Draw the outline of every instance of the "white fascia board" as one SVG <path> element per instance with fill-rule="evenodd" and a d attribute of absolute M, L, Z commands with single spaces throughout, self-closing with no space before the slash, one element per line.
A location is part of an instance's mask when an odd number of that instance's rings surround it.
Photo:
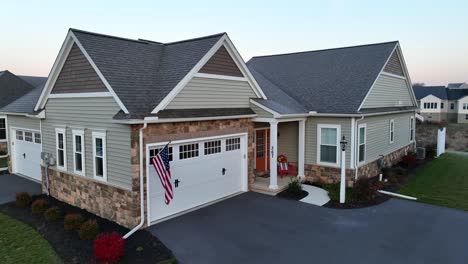
<path fill-rule="evenodd" d="M 146 124 L 156 123 L 160 123 L 183 122 L 200 121 L 219 120 L 233 119 L 246 118 L 254 118 L 258 115 L 254 114 L 250 114 L 252 115 L 246 115 L 224 116 L 203 117 L 183 118 L 167 118 L 167 119 L 155 117 L 147 117 L 142 120 L 142 119 L 119 120 L 112 120 L 111 123 L 126 124 L 130 124 L 128 125 L 137 124 L 141 124 L 148 123 Z"/>
<path fill-rule="evenodd" d="M 260 108 L 268 112 L 274 116 L 274 117 L 278 117 L 282 115 L 281 114 L 263 105 L 259 103 L 254 100 L 251 99 L 250 102 L 251 103 Z"/>
<path fill-rule="evenodd" d="M 48 98 L 87 98 L 106 97 L 113 97 L 113 95 L 109 92 L 92 92 L 88 93 L 63 93 L 53 94 L 49 94 Z"/>

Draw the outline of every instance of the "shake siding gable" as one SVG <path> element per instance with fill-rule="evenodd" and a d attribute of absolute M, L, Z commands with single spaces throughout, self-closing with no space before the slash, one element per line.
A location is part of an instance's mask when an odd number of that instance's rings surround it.
<path fill-rule="evenodd" d="M 63 66 L 52 90 L 51 94 L 70 93 L 79 93 L 102 92 L 108 92 L 108 90 L 89 62 L 76 44 L 73 44 L 69 54 Z"/>
<path fill-rule="evenodd" d="M 221 46 L 218 50 L 199 71 L 201 73 L 213 74 L 240 77 L 244 77 L 242 73 L 234 61 L 225 47 Z"/>
<path fill-rule="evenodd" d="M 106 132 L 107 150 L 107 183 L 128 189 L 131 189 L 132 177 L 130 134 L 130 126 L 118 124 L 112 122 L 112 117 L 121 109 L 112 97 L 103 97 L 101 98 L 49 98 L 46 107 L 46 119 L 42 121 L 43 151 L 52 154 L 56 157 L 56 149 L 55 128 L 66 128 L 67 169 L 68 173 L 73 174 L 73 148 L 72 129 L 84 129 L 85 156 L 86 173 L 85 177 L 93 179 L 93 158 L 92 131 Z"/>
<path fill-rule="evenodd" d="M 363 109 L 368 108 L 391 107 L 409 106 L 413 106 L 412 97 L 408 87 L 407 80 L 400 78 L 382 74 L 378 76 L 378 77 L 374 85 L 371 89 L 362 107 Z"/>
<path fill-rule="evenodd" d="M 228 80 L 196 77 L 194 77 L 167 106 L 166 109 L 192 109 L 215 108 L 248 108 L 250 105 L 250 98 L 257 98 L 257 97 L 253 89 L 247 81 Z"/>
<path fill-rule="evenodd" d="M 386 72 L 400 76 L 404 77 L 404 70 L 403 70 L 401 62 L 399 58 L 397 50 L 395 50 L 391 56 L 387 64 L 384 69 L 384 72 Z"/>

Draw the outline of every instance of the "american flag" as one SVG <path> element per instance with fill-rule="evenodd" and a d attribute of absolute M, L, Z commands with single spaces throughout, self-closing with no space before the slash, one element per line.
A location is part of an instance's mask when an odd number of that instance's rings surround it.
<path fill-rule="evenodd" d="M 151 159 L 151 161 L 158 175 L 162 185 L 165 190 L 165 202 L 168 206 L 173 197 L 173 190 L 171 180 L 171 174 L 169 160 L 169 155 L 168 144 L 163 149 L 159 151 L 157 155 Z"/>

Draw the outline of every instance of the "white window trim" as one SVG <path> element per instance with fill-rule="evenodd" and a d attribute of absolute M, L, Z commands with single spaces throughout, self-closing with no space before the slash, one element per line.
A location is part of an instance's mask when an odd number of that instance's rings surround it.
<path fill-rule="evenodd" d="M 8 142 L 9 135 L 8 132 L 8 125 L 7 116 L 5 115 L 0 115 L 0 119 L 4 119 L 5 121 L 5 139 L 0 139 L 0 142 Z"/>
<path fill-rule="evenodd" d="M 66 141 L 67 143 L 66 136 L 66 129 L 64 128 L 55 128 L 56 142 L 56 165 L 57 169 L 65 171 L 67 171 L 67 152 Z M 63 134 L 63 142 L 64 162 L 64 166 L 60 166 L 59 163 L 59 139 L 58 135 L 59 133 Z"/>
<path fill-rule="evenodd" d="M 335 167 L 339 167 L 341 158 L 340 152 L 341 153 L 340 145 L 341 131 L 341 125 L 331 124 L 318 124 L 317 127 L 317 164 L 322 165 Z M 323 128 L 332 128 L 337 129 L 337 135 L 336 144 L 337 148 L 336 155 L 336 163 L 326 162 L 322 162 L 320 159 L 321 132 L 322 127 Z"/>
<path fill-rule="evenodd" d="M 360 165 L 365 163 L 367 158 L 367 128 L 366 124 L 359 124 L 358 129 L 358 137 L 357 146 L 358 150 L 357 152 L 358 164 Z M 365 132 L 364 133 L 364 144 L 363 142 L 364 148 L 364 158 L 361 162 L 360 159 L 359 153 L 360 155 L 359 149 L 362 144 L 360 142 L 360 129 L 363 128 L 364 128 Z"/>
<path fill-rule="evenodd" d="M 415 128 L 415 124 L 414 120 L 415 120 L 413 116 L 410 117 L 410 143 L 414 142 L 415 140 L 415 132 L 416 134 Z M 413 138 L 411 138 L 412 135 Z"/>
<path fill-rule="evenodd" d="M 394 119 L 390 119 L 389 124 L 389 143 L 392 144 L 394 143 L 395 139 L 395 123 Z"/>
<path fill-rule="evenodd" d="M 85 176 L 86 172 L 85 159 L 86 161 L 85 154 L 85 143 L 84 130 L 80 130 L 74 129 L 73 131 L 72 129 L 73 145 L 73 169 L 74 173 L 83 176 Z M 81 146 L 82 166 L 82 170 L 81 172 L 77 170 L 76 169 L 76 136 L 81 136 Z"/>
<path fill-rule="evenodd" d="M 107 182 L 107 152 L 106 137 L 106 133 L 102 132 L 92 132 L 92 138 L 93 154 L 92 159 L 93 157 L 93 175 L 94 179 L 101 181 Z M 103 161 L 103 176 L 97 176 L 96 173 L 96 158 L 95 160 L 96 154 L 96 140 L 97 138 L 101 138 L 103 142 L 103 157 L 102 155 Z"/>

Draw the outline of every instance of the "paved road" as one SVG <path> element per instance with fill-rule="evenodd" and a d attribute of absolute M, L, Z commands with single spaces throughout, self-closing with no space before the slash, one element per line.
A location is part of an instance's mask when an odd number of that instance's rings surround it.
<path fill-rule="evenodd" d="M 15 194 L 18 192 L 27 192 L 32 195 L 41 193 L 41 184 L 38 183 L 16 175 L 4 174 L 0 174 L 0 204 L 6 203 L 15 200 Z"/>
<path fill-rule="evenodd" d="M 168 246 L 182 263 L 341 263 L 399 263 L 468 263 L 468 212 L 394 199 L 378 206 L 363 209 L 345 210 L 330 209 L 250 192 L 147 228 Z"/>

